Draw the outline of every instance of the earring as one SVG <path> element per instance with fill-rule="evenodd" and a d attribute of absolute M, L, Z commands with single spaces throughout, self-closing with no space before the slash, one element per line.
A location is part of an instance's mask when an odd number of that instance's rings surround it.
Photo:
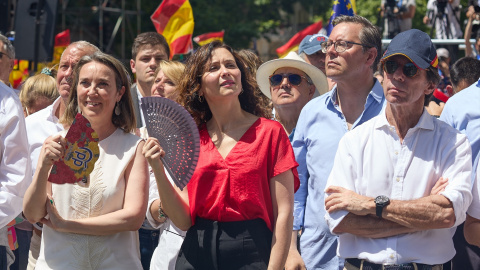
<path fill-rule="evenodd" d="M 119 116 L 121 114 L 120 105 L 119 107 L 119 103 L 118 101 L 115 107 L 115 110 L 114 111 L 115 115 Z"/>
<path fill-rule="evenodd" d="M 243 94 L 244 92 L 244 90 L 243 87 L 239 95 Z"/>
<path fill-rule="evenodd" d="M 203 103 L 204 99 L 205 98 L 201 95 L 198 95 L 198 101 L 201 103 Z"/>

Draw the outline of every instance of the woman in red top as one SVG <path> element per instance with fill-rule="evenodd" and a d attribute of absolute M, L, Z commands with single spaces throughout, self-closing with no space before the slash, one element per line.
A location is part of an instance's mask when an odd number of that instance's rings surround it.
<path fill-rule="evenodd" d="M 171 185 L 165 176 L 163 165 L 158 157 L 165 154 L 156 139 L 149 138 L 143 150 L 145 156 L 153 168 L 157 182 L 163 209 L 172 221 L 180 228 L 188 231 L 177 261 L 176 269 L 239 269 L 243 267 L 250 269 L 283 269 L 288 252 L 293 223 L 293 194 L 299 183 L 293 151 L 285 132 L 279 123 L 261 117 L 269 118 L 265 99 L 262 98 L 254 79 L 239 56 L 230 47 L 219 42 L 214 42 L 200 48 L 188 59 L 184 77 L 179 87 L 180 91 L 179 101 L 192 115 L 198 124 L 201 142 L 199 159 L 195 172 L 186 188 L 182 191 Z"/>

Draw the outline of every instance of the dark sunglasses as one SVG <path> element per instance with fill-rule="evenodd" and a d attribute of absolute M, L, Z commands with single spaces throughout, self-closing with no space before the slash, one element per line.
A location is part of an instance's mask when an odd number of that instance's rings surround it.
<path fill-rule="evenodd" d="M 417 75 L 418 69 L 415 65 L 414 63 L 410 62 L 403 65 L 403 74 L 408 77 L 411 78 Z M 389 74 L 393 74 L 399 67 L 400 65 L 396 62 L 392 60 L 389 60 L 384 62 L 384 71 Z"/>
<path fill-rule="evenodd" d="M 269 77 L 270 85 L 272 86 L 276 86 L 280 85 L 284 78 L 287 77 L 288 80 L 290 84 L 297 86 L 301 84 L 302 80 L 302 78 L 304 78 L 308 81 L 309 80 L 305 77 L 297 74 L 287 73 L 283 73 L 285 74 L 276 74 L 272 75 Z"/>

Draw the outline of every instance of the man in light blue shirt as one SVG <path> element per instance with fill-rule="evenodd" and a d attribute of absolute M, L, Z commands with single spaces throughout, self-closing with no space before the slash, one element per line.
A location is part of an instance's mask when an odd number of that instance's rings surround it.
<path fill-rule="evenodd" d="M 472 148 L 472 159 L 474 161 L 480 150 L 480 80 L 472 85 L 456 94 L 449 99 L 444 108 L 440 117 L 440 119 L 447 123 L 461 132 L 467 135 Z"/>
<path fill-rule="evenodd" d="M 328 41 L 322 45 L 326 56 L 326 75 L 337 84 L 331 91 L 309 102 L 302 110 L 296 128 L 293 145 L 297 161 L 299 165 L 298 170 L 301 183 L 300 188 L 295 194 L 294 221 L 292 241 L 285 269 L 330 269 L 334 270 L 343 268 L 343 261 L 336 256 L 337 242 L 337 237 L 331 234 L 325 220 L 324 193 L 326 182 L 332 168 L 339 141 L 345 133 L 378 115 L 383 109 L 385 105 L 385 100 L 382 85 L 373 77 L 374 69 L 377 65 L 381 56 L 381 34 L 372 23 L 360 16 L 339 16 L 334 21 L 334 27 Z M 300 256 L 296 246 L 297 235 L 299 230 L 303 230 L 300 239 Z"/>

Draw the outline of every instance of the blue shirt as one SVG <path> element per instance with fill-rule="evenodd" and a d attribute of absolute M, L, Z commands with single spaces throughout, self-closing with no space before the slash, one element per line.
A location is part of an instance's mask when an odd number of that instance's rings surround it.
<path fill-rule="evenodd" d="M 303 108 L 298 120 L 292 145 L 295 153 L 296 159 L 299 164 L 298 170 L 300 181 L 300 189 L 295 193 L 294 208 L 294 230 L 304 229 L 300 241 L 300 249 L 301 255 L 308 269 L 343 269 L 343 261 L 336 256 L 337 242 L 337 237 L 331 234 L 325 220 L 324 191 L 327 180 L 332 168 L 339 141 L 348 130 L 348 126 L 336 99 L 336 85 L 331 91 L 311 101 Z M 363 112 L 353 125 L 352 129 L 382 112 L 385 106 L 385 100 L 382 86 L 377 80 L 366 100 L 365 108 Z"/>
<path fill-rule="evenodd" d="M 440 117 L 440 120 L 442 120 L 466 135 L 472 147 L 472 160 L 474 161 L 480 150 L 480 80 L 472 85 L 456 94 L 450 98 L 445 105 Z"/>

